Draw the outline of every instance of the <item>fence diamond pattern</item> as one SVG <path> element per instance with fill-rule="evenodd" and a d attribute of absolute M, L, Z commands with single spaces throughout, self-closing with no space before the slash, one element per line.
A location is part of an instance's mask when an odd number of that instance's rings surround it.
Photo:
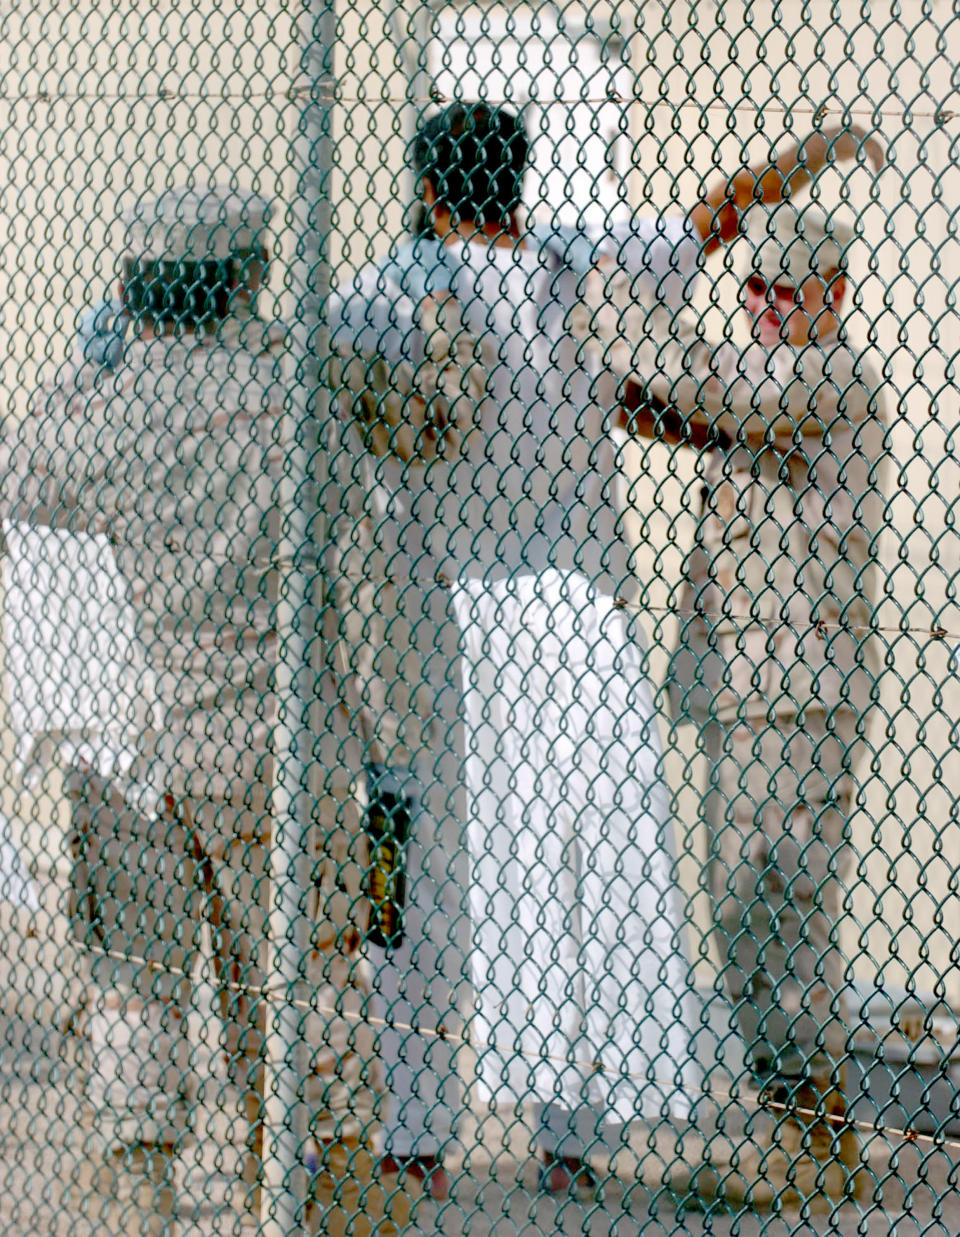
<path fill-rule="evenodd" d="M 155 0 L 9 2 L 0 18 L 5 297 L 0 478 L 4 663 L 0 885 L 2 968 L 0 1215 L 11 1235 L 372 1233 L 958 1233 L 960 960 L 958 956 L 956 398 L 957 7 L 948 0 L 637 0 L 624 4 Z"/>

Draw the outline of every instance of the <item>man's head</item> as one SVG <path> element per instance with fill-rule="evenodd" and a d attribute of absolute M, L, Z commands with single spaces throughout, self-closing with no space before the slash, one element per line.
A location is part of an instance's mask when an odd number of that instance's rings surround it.
<path fill-rule="evenodd" d="M 413 143 L 412 159 L 419 183 L 419 189 L 428 207 L 449 215 L 455 227 L 461 224 L 509 229 L 521 200 L 523 178 L 529 153 L 529 144 L 520 118 L 509 110 L 480 103 L 455 103 L 422 122 Z"/>
<path fill-rule="evenodd" d="M 817 202 L 799 208 L 787 199 L 771 211 L 757 205 L 751 212 L 746 231 L 753 250 L 744 287 L 744 305 L 751 319 L 754 337 L 767 348 L 785 341 L 798 347 L 834 332 L 846 290 L 846 251 L 854 236 L 850 228 L 829 216 Z"/>
<path fill-rule="evenodd" d="M 123 300 L 129 312 L 158 326 L 190 330 L 207 328 L 227 315 L 237 297 L 249 301 L 261 283 L 267 256 L 264 233 L 268 217 L 268 204 L 259 195 L 216 186 L 207 190 L 173 189 L 156 198 L 141 200 L 124 215 L 125 237 L 122 277 Z"/>

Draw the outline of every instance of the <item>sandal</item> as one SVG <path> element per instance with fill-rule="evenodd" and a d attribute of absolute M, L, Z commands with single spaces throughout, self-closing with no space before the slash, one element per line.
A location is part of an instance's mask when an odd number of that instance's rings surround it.
<path fill-rule="evenodd" d="M 589 1163 L 576 1157 L 558 1157 L 548 1152 L 542 1152 L 543 1166 L 540 1171 L 538 1184 L 539 1192 L 556 1196 L 570 1193 L 582 1201 L 602 1201 L 602 1191 L 597 1177 Z"/>

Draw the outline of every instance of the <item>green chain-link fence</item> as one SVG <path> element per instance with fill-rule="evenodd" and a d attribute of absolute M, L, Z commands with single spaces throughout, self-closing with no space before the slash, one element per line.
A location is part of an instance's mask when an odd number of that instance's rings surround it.
<path fill-rule="evenodd" d="M 5 303 L 2 494 L 4 640 L 0 1215 L 14 1234 L 442 1233 L 948 1233 L 960 1232 L 956 688 L 960 652 L 955 521 L 956 7 L 945 0 L 378 5 L 267 1 L 22 4 L 0 14 Z"/>

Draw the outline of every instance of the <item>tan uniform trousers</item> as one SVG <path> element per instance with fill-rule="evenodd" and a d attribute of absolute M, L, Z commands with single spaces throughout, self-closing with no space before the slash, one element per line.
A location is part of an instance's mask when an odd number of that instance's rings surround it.
<path fill-rule="evenodd" d="M 121 1152 L 130 1147 L 180 1143 L 187 1130 L 195 1089 L 189 1063 L 186 1014 L 191 1004 L 191 975 L 197 960 L 198 930 L 204 914 L 213 915 L 212 871 L 191 824 L 168 802 L 154 818 L 141 817 L 127 805 L 119 791 L 96 773 L 76 770 L 68 775 L 66 789 L 73 808 L 72 920 L 89 975 L 88 1011 L 91 1058 L 88 1085 L 94 1129 L 107 1151 Z"/>
<path fill-rule="evenodd" d="M 408 1174 L 400 1182 L 396 1173 L 378 1175 L 374 1159 L 368 1147 L 348 1138 L 330 1144 L 323 1150 L 311 1182 L 310 1199 L 306 1214 L 306 1232 L 324 1237 L 395 1237 L 407 1230 L 411 1211 L 411 1182 Z"/>
<path fill-rule="evenodd" d="M 161 817 L 142 818 L 99 775 L 74 772 L 66 785 L 74 807 L 73 925 L 89 962 L 91 1066 L 89 1088 L 95 1123 L 107 1147 L 119 1151 L 132 1145 L 181 1142 L 187 1130 L 195 1080 L 189 1067 L 186 1020 L 192 997 L 190 977 L 198 960 L 203 920 L 212 926 L 223 1030 L 219 1041 L 251 1125 L 262 1122 L 266 1001 L 261 995 L 266 957 L 268 823 L 264 788 L 253 787 L 237 811 L 218 805 L 168 804 Z M 332 864 L 348 891 L 316 892 L 314 948 L 306 962 L 307 985 L 303 994 L 314 1008 L 304 1028 L 311 1055 L 306 1091 L 312 1109 L 314 1135 L 320 1139 L 350 1137 L 365 1141 L 371 1136 L 380 1112 L 375 1038 L 364 1025 L 364 982 L 355 960 L 341 954 L 359 934 L 331 922 L 330 916 L 346 920 L 361 862 L 345 852 L 317 865 L 318 881 Z M 330 844 L 318 831 L 317 846 Z"/>
<path fill-rule="evenodd" d="M 850 867 L 849 826 L 852 792 L 851 770 L 858 747 L 856 717 L 848 711 L 806 713 L 805 717 L 706 725 L 703 737 L 711 768 L 705 806 L 711 836 L 710 879 L 723 973 L 756 1074 L 793 1077 L 828 1070 L 844 1053 L 847 1031 L 843 956 L 838 937 L 844 876 Z"/>

